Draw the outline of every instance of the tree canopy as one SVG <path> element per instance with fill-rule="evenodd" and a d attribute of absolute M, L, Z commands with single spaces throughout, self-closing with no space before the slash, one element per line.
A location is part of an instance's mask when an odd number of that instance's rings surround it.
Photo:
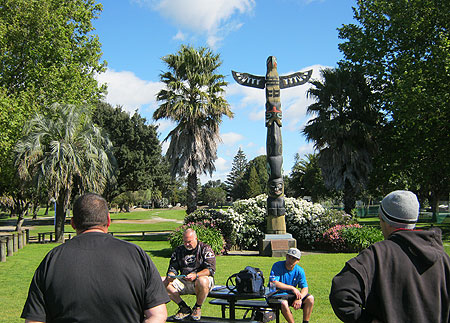
<path fill-rule="evenodd" d="M 354 16 L 358 23 L 345 25 L 339 29 L 339 37 L 344 40 L 339 46 L 345 57 L 344 65 L 360 67 L 371 80 L 378 97 L 377 105 L 385 112 L 385 127 L 381 137 L 380 152 L 383 156 L 384 171 L 379 171 L 384 181 L 399 184 L 398 177 L 410 179 L 401 181 L 406 187 L 396 187 L 411 189 L 424 197 L 430 198 L 435 209 L 439 197 L 447 197 L 450 190 L 450 162 L 448 158 L 450 147 L 450 66 L 450 13 L 448 1 L 418 0 L 381 1 L 360 0 L 354 11 Z"/>
<path fill-rule="evenodd" d="M 234 200 L 244 197 L 245 191 L 243 183 L 243 177 L 245 173 L 247 165 L 247 161 L 246 156 L 240 146 L 237 153 L 235 156 L 234 156 L 230 173 L 229 173 L 225 182 L 229 196 Z"/>
<path fill-rule="evenodd" d="M 32 93 L 32 99 L 38 102 L 43 106 L 56 102 L 65 103 L 92 103 L 98 100 L 104 89 L 98 86 L 94 75 L 103 71 L 106 64 L 99 62 L 101 55 L 101 46 L 97 36 L 91 33 L 93 31 L 92 20 L 98 17 L 102 7 L 93 0 L 74 0 L 70 1 L 52 0 L 3 0 L 1 5 L 0 26 L 0 65 L 0 87 L 4 89 L 8 95 L 16 95 L 22 92 Z"/>
<path fill-rule="evenodd" d="M 246 168 L 243 178 L 242 184 L 245 190 L 245 196 L 240 198 L 250 198 L 267 192 L 267 184 L 269 176 L 267 170 L 267 162 L 266 155 L 260 155 L 249 161 Z"/>
<path fill-rule="evenodd" d="M 70 205 L 72 192 L 76 186 L 81 194 L 87 190 L 101 194 L 113 172 L 111 164 L 113 160 L 111 143 L 102 133 L 101 129 L 92 124 L 91 118 L 88 110 L 70 105 L 62 105 L 56 104 L 51 107 L 53 113 L 48 116 L 37 114 L 26 124 L 24 135 L 15 147 L 16 155 L 16 164 L 19 176 L 26 181 L 32 178 L 38 191 L 42 187 L 47 188 L 50 197 L 56 198 L 56 213 L 55 230 L 56 238 L 59 242 L 63 242 L 63 237 L 66 214 Z"/>
<path fill-rule="evenodd" d="M 30 119 L 35 112 L 48 113 L 47 107 L 54 103 L 83 105 L 95 102 L 102 96 L 105 88 L 98 85 L 95 76 L 105 70 L 105 62 L 100 62 L 101 54 L 101 47 L 97 36 L 93 32 L 92 20 L 97 18 L 102 7 L 93 0 L 75 0 L 71 1 L 51 0 L 2 0 L 0 7 L 0 126 L 0 194 L 14 194 L 14 184 L 13 147 L 21 136 L 25 122 Z"/>
<path fill-rule="evenodd" d="M 326 186 L 344 192 L 344 209 L 349 215 L 355 206 L 356 196 L 367 185 L 368 177 L 372 168 L 372 158 L 376 151 L 375 135 L 379 119 L 378 110 L 371 102 L 371 89 L 365 76 L 358 71 L 342 67 L 335 69 L 325 69 L 321 71 L 323 81 L 315 80 L 311 82 L 313 86 L 308 90 L 308 95 L 317 101 L 310 105 L 307 111 L 314 116 L 304 128 L 303 132 L 309 140 L 314 141 L 315 149 L 319 151 L 318 156 L 318 163 L 322 171 L 322 175 Z"/>
<path fill-rule="evenodd" d="M 111 141 L 113 146 L 112 150 L 117 162 L 117 169 L 116 173 L 117 185 L 110 185 L 105 192 L 109 200 L 122 193 L 129 191 L 149 190 L 154 193 L 157 191 L 164 192 L 171 181 L 167 163 L 162 156 L 161 151 L 161 146 L 157 132 L 157 126 L 153 125 L 147 124 L 146 119 L 142 117 L 136 112 L 132 115 L 122 110 L 121 107 L 113 107 L 106 103 L 98 103 L 92 120 L 105 131 Z"/>
<path fill-rule="evenodd" d="M 160 78 L 166 87 L 157 94 L 157 99 L 161 104 L 152 116 L 156 120 L 166 118 L 175 122 L 176 126 L 169 133 L 165 140 L 170 139 L 170 143 L 166 155 L 171 165 L 171 175 L 187 176 L 188 184 L 187 213 L 193 212 L 197 207 L 197 186 L 198 176 L 203 173 L 212 175 L 215 169 L 214 162 L 217 158 L 217 146 L 220 140 L 219 128 L 223 115 L 230 117 L 234 116 L 224 96 L 224 88 L 227 84 L 223 75 L 216 73 L 221 64 L 220 56 L 205 48 L 196 49 L 192 47 L 183 45 L 176 54 L 169 54 L 161 59 L 167 64 L 168 71 L 161 74 Z"/>

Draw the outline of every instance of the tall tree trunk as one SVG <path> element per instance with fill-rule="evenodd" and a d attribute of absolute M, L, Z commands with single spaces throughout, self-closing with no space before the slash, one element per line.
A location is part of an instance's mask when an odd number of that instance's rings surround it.
<path fill-rule="evenodd" d="M 25 216 L 27 215 L 30 202 L 25 202 L 25 201 L 21 199 L 17 199 L 19 200 L 15 201 L 15 210 L 18 217 L 15 230 L 18 231 L 22 230 L 22 224 L 23 226 Z"/>
<path fill-rule="evenodd" d="M 437 221 L 438 206 L 439 200 L 439 193 L 438 195 L 436 191 L 431 191 L 430 195 L 430 203 L 432 214 L 432 223 L 436 223 Z"/>
<path fill-rule="evenodd" d="M 189 214 L 193 212 L 197 209 L 197 173 L 195 172 L 193 173 L 188 174 L 188 178 L 187 197 L 187 214 Z"/>
<path fill-rule="evenodd" d="M 348 180 L 345 181 L 344 192 L 344 212 L 352 216 L 352 211 L 355 207 L 356 203 L 355 192 L 354 188 Z"/>
<path fill-rule="evenodd" d="M 56 202 L 55 226 L 55 236 L 56 242 L 61 243 L 65 242 L 64 241 L 64 229 L 66 214 L 66 201 L 70 198 L 66 195 L 71 194 L 66 190 L 62 189 L 59 194 L 58 198 Z"/>
<path fill-rule="evenodd" d="M 33 205 L 33 212 L 32 210 L 33 215 L 32 219 L 34 220 L 37 219 L 37 215 L 40 208 L 40 207 L 39 203 L 35 202 Z"/>
<path fill-rule="evenodd" d="M 22 209 L 18 214 L 18 217 L 16 225 L 15 231 L 20 231 L 22 230 L 22 226 L 24 222 L 24 219 L 26 211 Z"/>

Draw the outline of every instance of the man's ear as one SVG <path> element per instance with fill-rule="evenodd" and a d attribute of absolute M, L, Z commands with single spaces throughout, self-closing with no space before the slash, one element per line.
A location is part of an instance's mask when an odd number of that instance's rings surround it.
<path fill-rule="evenodd" d="M 111 223 L 111 220 L 110 215 L 108 212 L 107 221 L 107 227 L 109 227 Z"/>
<path fill-rule="evenodd" d="M 76 231 L 76 226 L 75 226 L 73 218 L 71 218 L 71 224 L 72 228 Z"/>

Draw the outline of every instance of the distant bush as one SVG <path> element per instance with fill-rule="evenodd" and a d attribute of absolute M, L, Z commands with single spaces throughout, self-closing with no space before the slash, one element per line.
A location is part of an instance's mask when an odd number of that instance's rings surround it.
<path fill-rule="evenodd" d="M 224 251 L 224 247 L 225 243 L 222 235 L 220 231 L 213 223 L 208 222 L 196 223 L 192 222 L 186 224 L 179 227 L 175 230 L 169 235 L 169 242 L 173 250 L 174 248 L 183 244 L 183 233 L 186 229 L 191 228 L 195 230 L 199 240 L 211 246 L 211 247 L 216 255 L 220 255 Z"/>
<path fill-rule="evenodd" d="M 200 209 L 193 212 L 186 216 L 184 220 L 185 224 L 193 222 L 198 222 L 202 223 L 205 222 L 212 223 L 221 233 L 225 241 L 224 252 L 229 251 L 236 243 L 236 237 L 237 235 L 234 229 L 233 224 L 231 224 L 228 213 L 223 210 L 207 209 Z"/>
<path fill-rule="evenodd" d="M 347 250 L 345 251 L 352 252 L 359 252 L 376 242 L 381 241 L 385 238 L 384 237 L 380 229 L 368 226 L 364 226 L 360 228 L 347 228 L 342 231 L 342 236 L 346 244 Z"/>
<path fill-rule="evenodd" d="M 358 252 L 368 247 L 374 243 L 383 240 L 382 232 L 376 228 L 366 226 L 362 226 L 358 224 L 353 224 L 351 225 L 337 225 L 330 228 L 324 232 L 321 241 L 324 248 L 330 251 L 337 252 Z"/>
<path fill-rule="evenodd" d="M 189 215 L 185 219 L 185 223 L 194 222 L 208 221 L 215 224 L 220 230 L 225 238 L 226 244 L 226 251 L 235 245 L 244 250 L 253 249 L 257 249 L 259 240 L 264 237 L 266 230 L 266 203 L 267 195 L 263 194 L 253 198 L 234 202 L 232 206 L 225 210 L 205 210 L 197 211 Z M 337 224 L 347 224 L 355 222 L 342 211 L 330 210 L 324 208 L 319 204 L 315 204 L 301 199 L 289 198 L 285 198 L 286 218 L 286 222 L 287 232 L 292 234 L 297 241 L 300 248 L 309 249 L 316 249 L 324 231 Z"/>

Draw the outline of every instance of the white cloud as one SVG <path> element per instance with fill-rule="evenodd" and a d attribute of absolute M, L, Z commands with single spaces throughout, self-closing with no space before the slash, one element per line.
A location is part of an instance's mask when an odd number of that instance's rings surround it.
<path fill-rule="evenodd" d="M 228 132 L 230 133 L 224 133 L 220 135 L 224 144 L 228 146 L 235 144 L 235 143 L 244 139 L 244 136 L 240 134 L 232 132 Z"/>
<path fill-rule="evenodd" d="M 215 48 L 228 33 L 238 30 L 242 25 L 242 23 L 233 19 L 233 15 L 240 14 L 251 13 L 255 5 L 255 0 L 188 0 L 140 0 L 141 3 L 147 3 L 155 10 L 165 17 L 172 21 L 174 25 L 186 28 L 194 32 L 205 35 L 209 46 Z"/>
<path fill-rule="evenodd" d="M 186 39 L 186 35 L 181 31 L 177 31 L 179 32 L 173 37 L 174 40 L 178 40 L 183 41 Z"/>
<path fill-rule="evenodd" d="M 220 158 L 219 156 L 215 162 L 215 166 L 217 171 L 221 172 L 227 170 L 229 170 L 230 166 L 229 167 L 228 161 L 221 157 Z"/>
<path fill-rule="evenodd" d="M 256 121 L 260 120 L 264 120 L 265 118 L 265 108 L 261 108 L 260 110 L 254 110 L 248 114 L 250 115 L 249 116 L 250 120 Z"/>
<path fill-rule="evenodd" d="M 257 151 L 258 156 L 262 155 L 266 155 L 266 148 L 265 146 L 261 146 Z"/>
<path fill-rule="evenodd" d="M 122 71 L 118 72 L 112 69 L 108 69 L 106 72 L 97 76 L 98 83 L 106 83 L 108 87 L 108 93 L 106 97 L 107 102 L 114 106 L 121 105 L 126 111 L 133 112 L 137 109 L 141 109 L 143 105 L 150 105 L 156 108 L 156 95 L 163 86 L 161 82 L 156 82 L 146 81 L 139 78 L 132 72 L 126 71 Z"/>
<path fill-rule="evenodd" d="M 154 123 L 158 125 L 158 131 L 161 132 L 165 132 L 175 127 L 175 123 L 173 121 L 165 119 L 161 119 Z M 162 139 L 164 139 L 163 137 Z"/>
<path fill-rule="evenodd" d="M 300 156 L 301 157 L 307 154 L 310 154 L 315 152 L 314 148 L 314 144 L 312 142 L 308 142 L 308 143 L 298 148 L 297 152 Z"/>

